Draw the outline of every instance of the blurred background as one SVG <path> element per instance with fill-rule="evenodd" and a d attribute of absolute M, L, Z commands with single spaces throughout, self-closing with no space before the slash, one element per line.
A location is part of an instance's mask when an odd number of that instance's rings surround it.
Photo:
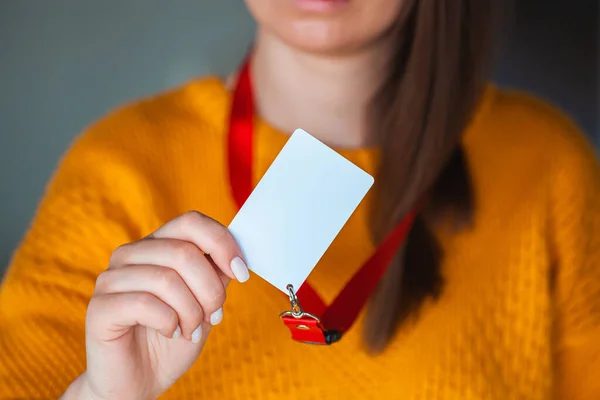
<path fill-rule="evenodd" d="M 27 227 L 55 165 L 74 137 L 89 124 L 119 104 L 180 84 L 196 76 L 211 73 L 225 75 L 235 68 L 253 35 L 254 26 L 241 0 L 0 0 L 0 275 Z M 517 5 L 506 45 L 494 77 L 498 83 L 530 90 L 560 106 L 572 116 L 587 133 L 596 146 L 600 147 L 598 56 L 598 0 L 516 0 Z"/>

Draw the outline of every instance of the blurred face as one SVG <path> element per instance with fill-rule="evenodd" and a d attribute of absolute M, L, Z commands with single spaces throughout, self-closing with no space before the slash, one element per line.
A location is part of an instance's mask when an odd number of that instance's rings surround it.
<path fill-rule="evenodd" d="M 351 52 L 370 45 L 385 36 L 396 20 L 406 0 L 245 0 L 246 4 L 262 30 L 274 35 L 287 44 L 307 51 L 323 53 L 340 53 Z"/>

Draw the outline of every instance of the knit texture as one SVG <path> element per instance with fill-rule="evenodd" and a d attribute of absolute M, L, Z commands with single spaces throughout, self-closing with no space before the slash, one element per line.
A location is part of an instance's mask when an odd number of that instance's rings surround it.
<path fill-rule="evenodd" d="M 445 254 L 442 268 L 445 284 L 440 300 L 425 302 L 418 319 L 402 327 L 383 355 L 369 356 L 360 342 L 363 316 L 342 341 L 328 348 L 294 343 L 277 315 L 289 307 L 286 297 L 255 275 L 245 284 L 230 284 L 222 324 L 214 328 L 203 352 L 193 367 L 164 395 L 165 399 L 390 399 L 418 400 L 453 399 L 600 399 L 600 172 L 593 150 L 570 121 L 547 104 L 520 92 L 504 92 L 491 85 L 463 138 L 474 181 L 476 207 L 474 227 L 459 234 L 437 232 Z M 137 240 L 183 212 L 196 209 L 228 225 L 237 211 L 228 184 L 226 164 L 227 117 L 231 98 L 220 79 L 210 77 L 119 109 L 89 128 L 73 144 L 53 178 L 32 225 L 14 256 L 0 293 L 0 399 L 56 399 L 85 368 L 84 319 L 97 275 L 106 268 L 111 252 L 121 244 Z M 308 279 L 316 290 L 329 302 L 373 250 L 367 220 L 371 196 L 367 196 Z M 255 181 L 261 177 L 288 138 L 259 119 L 255 139 Z M 340 151 L 347 158 L 372 174 L 378 162 L 377 149 Z"/>

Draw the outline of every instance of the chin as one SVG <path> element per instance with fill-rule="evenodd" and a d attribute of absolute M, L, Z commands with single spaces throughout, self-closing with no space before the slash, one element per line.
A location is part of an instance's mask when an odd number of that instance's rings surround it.
<path fill-rule="evenodd" d="M 301 21 L 296 26 L 292 24 L 285 26 L 264 27 L 269 32 L 287 45 L 306 52 L 328 55 L 342 54 L 352 52 L 367 45 L 371 42 L 371 38 L 353 37 L 351 32 L 344 32 L 344 28 L 327 23 L 312 23 L 310 28 L 305 28 L 306 21 Z"/>
<path fill-rule="evenodd" d="M 309 52 L 336 55 L 355 51 L 365 47 L 381 38 L 393 25 L 405 0 L 246 0 L 247 6 L 259 25 L 259 29 L 276 37 L 287 45 Z"/>

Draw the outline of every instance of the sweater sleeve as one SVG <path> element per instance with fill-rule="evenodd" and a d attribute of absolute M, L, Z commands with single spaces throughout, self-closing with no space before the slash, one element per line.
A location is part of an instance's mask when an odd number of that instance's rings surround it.
<path fill-rule="evenodd" d="M 600 369 L 600 170 L 596 156 L 590 147 L 576 130 L 572 129 L 573 134 L 562 137 L 561 149 L 555 161 L 556 172 L 551 183 L 553 194 L 552 206 L 556 272 L 554 277 L 555 303 L 556 307 L 555 328 L 556 352 L 555 356 L 556 376 L 556 398 L 573 400 L 600 399 L 600 381 L 597 374 Z"/>
<path fill-rule="evenodd" d="M 118 147 L 103 139 L 106 128 L 101 124 L 81 137 L 63 159 L 45 194 L 31 227 L 14 255 L 0 291 L 0 399 L 36 399 L 57 398 L 85 368 L 84 322 L 87 304 L 92 294 L 96 276 L 106 268 L 110 254 L 119 245 L 142 237 L 145 204 L 144 183 L 132 168 L 128 168 L 119 154 Z"/>

